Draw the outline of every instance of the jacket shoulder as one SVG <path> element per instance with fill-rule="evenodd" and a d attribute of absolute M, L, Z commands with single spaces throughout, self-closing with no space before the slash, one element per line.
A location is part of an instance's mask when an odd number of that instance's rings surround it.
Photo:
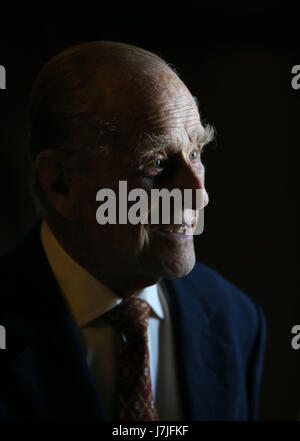
<path fill-rule="evenodd" d="M 188 296 L 188 301 L 181 300 L 181 307 L 191 309 L 199 314 L 199 322 L 208 319 L 211 325 L 215 331 L 231 344 L 233 340 L 241 347 L 252 347 L 259 335 L 264 339 L 265 329 L 265 319 L 262 309 L 239 288 L 213 269 L 202 263 L 197 262 L 192 270 L 187 276 L 177 279 L 174 286 L 178 293 L 182 293 L 182 297 Z"/>
<path fill-rule="evenodd" d="M 244 318 L 246 317 L 254 319 L 257 315 L 257 309 L 258 307 L 254 301 L 238 287 L 216 271 L 210 267 L 202 263 L 197 262 L 191 273 L 184 278 L 186 284 L 193 286 L 195 293 L 206 305 L 211 315 L 221 308 L 225 312 L 237 313 Z"/>

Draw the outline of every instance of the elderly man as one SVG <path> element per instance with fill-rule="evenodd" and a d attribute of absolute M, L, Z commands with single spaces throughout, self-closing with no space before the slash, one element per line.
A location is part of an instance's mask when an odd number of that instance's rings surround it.
<path fill-rule="evenodd" d="M 204 167 L 201 161 L 202 148 L 212 137 L 211 127 L 202 125 L 195 99 L 174 71 L 159 57 L 142 49 L 122 43 L 94 42 L 76 46 L 57 55 L 44 66 L 34 85 L 29 108 L 30 137 L 35 169 L 35 192 L 44 217 L 21 246 L 1 260 L 1 309 L 0 323 L 6 329 L 7 347 L 1 354 L 0 419 L 182 420 L 243 420 L 256 418 L 264 345 L 264 319 L 261 309 L 235 287 L 211 269 L 195 261 L 193 235 L 199 212 L 194 195 L 188 208 L 182 207 L 183 223 L 178 225 L 171 219 L 169 224 L 117 222 L 100 225 L 95 218 L 99 203 L 96 199 L 97 192 L 104 188 L 116 191 L 120 182 L 126 182 L 129 189 L 143 189 L 149 194 L 152 189 L 202 190 L 202 207 L 207 204 L 208 198 L 204 185 Z"/>

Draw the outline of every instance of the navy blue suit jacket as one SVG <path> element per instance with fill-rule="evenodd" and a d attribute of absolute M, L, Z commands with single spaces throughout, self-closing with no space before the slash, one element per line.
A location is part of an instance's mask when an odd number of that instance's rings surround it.
<path fill-rule="evenodd" d="M 0 324 L 6 328 L 6 349 L 0 349 L 0 420 L 20 420 L 24 419 L 43 420 L 107 420 L 101 401 L 90 373 L 75 325 L 50 269 L 40 241 L 39 228 L 35 228 L 23 244 L 11 253 L 0 259 Z M 175 331 L 176 346 L 182 401 L 186 420 L 251 420 L 257 418 L 260 381 L 262 373 L 265 332 L 264 316 L 260 308 L 238 289 L 207 266 L 197 263 L 191 273 L 182 278 L 162 281 L 169 294 L 168 300 Z"/>

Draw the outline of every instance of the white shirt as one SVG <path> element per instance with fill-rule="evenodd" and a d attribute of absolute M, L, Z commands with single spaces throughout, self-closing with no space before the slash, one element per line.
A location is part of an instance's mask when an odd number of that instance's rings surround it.
<path fill-rule="evenodd" d="M 101 319 L 101 315 L 121 302 L 122 298 L 100 282 L 73 259 L 62 247 L 44 220 L 41 227 L 41 239 L 50 265 L 72 315 L 86 354 L 86 360 L 109 419 L 113 418 L 113 404 L 116 392 L 116 356 L 115 351 L 117 334 L 113 328 Z M 183 415 L 179 393 L 178 380 L 172 325 L 168 306 L 162 286 L 158 283 L 142 290 L 136 295 L 147 302 L 150 306 L 150 315 L 148 325 L 148 341 L 150 372 L 153 396 L 158 413 L 161 420 L 183 420 Z"/>

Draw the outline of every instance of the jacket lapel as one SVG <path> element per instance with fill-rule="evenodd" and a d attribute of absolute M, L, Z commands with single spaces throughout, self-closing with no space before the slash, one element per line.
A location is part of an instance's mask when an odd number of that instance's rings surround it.
<path fill-rule="evenodd" d="M 186 418 L 190 420 L 225 420 L 232 416 L 232 403 L 235 402 L 232 395 L 234 390 L 234 371 L 232 359 L 232 349 L 216 331 L 209 306 L 204 303 L 197 291 L 200 287 L 191 285 L 191 278 L 187 277 L 181 279 L 169 280 L 164 280 L 163 283 L 169 293 L 168 299 L 173 320 L 173 325 L 179 370 L 181 391 Z"/>

